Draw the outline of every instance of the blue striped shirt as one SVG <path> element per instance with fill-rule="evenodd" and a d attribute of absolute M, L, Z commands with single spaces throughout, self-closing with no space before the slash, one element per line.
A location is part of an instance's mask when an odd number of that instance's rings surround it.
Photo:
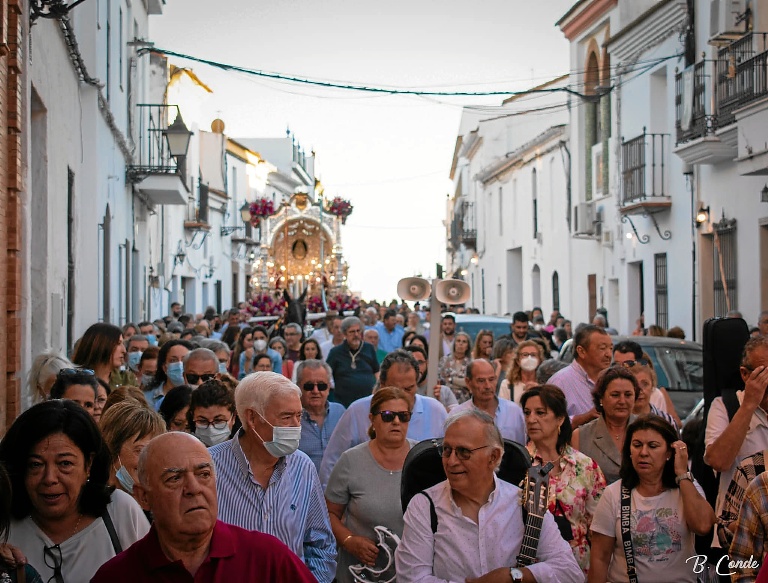
<path fill-rule="evenodd" d="M 309 456 L 319 473 L 323 455 L 333 431 L 343 414 L 345 409 L 341 404 L 333 402 L 326 402 L 326 415 L 322 426 L 320 428 L 305 409 L 302 413 L 301 425 L 302 429 L 299 449 Z"/>
<path fill-rule="evenodd" d="M 220 520 L 248 530 L 255 530 L 275 536 L 285 544 L 302 559 L 320 583 L 331 583 L 335 576 L 337 551 L 327 509 L 316 470 L 309 457 L 299 451 L 280 459 L 265 490 L 255 479 L 237 436 L 232 439 L 209 449 L 215 465 Z"/>

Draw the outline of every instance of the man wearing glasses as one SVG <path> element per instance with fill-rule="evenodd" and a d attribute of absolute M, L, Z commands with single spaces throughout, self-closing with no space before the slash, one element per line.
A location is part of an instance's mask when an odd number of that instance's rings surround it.
<path fill-rule="evenodd" d="M 300 324 L 292 323 L 286 326 L 283 334 L 287 345 L 286 359 L 294 362 L 299 361 L 302 338 L 302 330 Z"/>
<path fill-rule="evenodd" d="M 185 357 L 183 366 L 185 382 L 194 388 L 216 377 L 219 371 L 219 363 L 215 353 L 206 348 L 198 348 L 189 352 Z"/>
<path fill-rule="evenodd" d="M 335 427 L 345 410 L 341 404 L 328 401 L 331 371 L 330 367 L 323 361 L 311 359 L 299 362 L 297 370 L 297 384 L 302 391 L 301 402 L 303 409 L 301 420 L 301 439 L 299 445 L 299 449 L 309 456 L 319 473 L 323 454 Z"/>
<path fill-rule="evenodd" d="M 568 543 L 563 540 L 551 514 L 545 513 L 537 546 L 537 562 L 527 567 L 517 567 L 517 560 L 523 541 L 524 525 L 518 487 L 498 479 L 494 471 L 499 467 L 504 450 L 502 438 L 491 417 L 475 408 L 450 415 L 445 424 L 445 436 L 440 451 L 446 480 L 413 497 L 405 514 L 403 536 L 395 554 L 398 583 L 414 583 L 428 580 L 467 581 L 507 581 L 531 583 L 535 581 L 582 582 L 584 578 Z M 434 505 L 438 526 L 433 532 L 430 503 Z"/>

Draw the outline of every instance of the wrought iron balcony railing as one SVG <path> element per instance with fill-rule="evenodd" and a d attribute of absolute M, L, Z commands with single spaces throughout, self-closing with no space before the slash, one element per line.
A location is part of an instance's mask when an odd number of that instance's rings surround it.
<path fill-rule="evenodd" d="M 646 133 L 644 128 L 642 135 L 626 141 L 622 141 L 621 155 L 622 191 L 622 206 L 631 205 L 646 202 L 653 202 L 661 197 L 668 197 L 667 184 L 668 175 L 669 134 L 662 134 Z"/>
<path fill-rule="evenodd" d="M 135 163 L 127 169 L 129 177 L 137 181 L 150 174 L 169 174 L 180 173 L 179 161 L 171 156 L 169 146 L 164 133 L 179 113 L 178 105 L 154 104 L 139 104 L 137 106 Z"/>
<path fill-rule="evenodd" d="M 768 94 L 766 62 L 768 33 L 749 33 L 740 39 L 719 50 L 716 68 L 717 72 L 717 92 L 716 97 L 718 126 L 722 127 L 735 121 L 734 111 Z"/>

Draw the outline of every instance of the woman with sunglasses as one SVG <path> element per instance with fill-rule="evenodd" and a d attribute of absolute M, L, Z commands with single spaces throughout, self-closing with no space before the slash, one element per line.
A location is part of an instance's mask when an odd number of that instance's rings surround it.
<path fill-rule="evenodd" d="M 405 439 L 411 415 L 408 397 L 400 388 L 384 387 L 375 392 L 371 401 L 369 418 L 372 424 L 369 430 L 370 441 L 351 448 L 342 455 L 332 472 L 325 493 L 332 529 L 337 541 L 339 552 L 336 580 L 340 583 L 350 583 L 354 581 L 348 566 L 362 563 L 369 566 L 384 567 L 376 562 L 379 556 L 374 526 L 383 526 L 400 538 L 404 527 L 400 498 L 401 471 L 407 454 L 416 442 Z"/>
<path fill-rule="evenodd" d="M 101 565 L 148 533 L 149 524 L 141 509 L 131 496 L 109 486 L 110 468 L 110 454 L 97 425 L 83 408 L 68 400 L 52 400 L 33 406 L 17 418 L 0 443 L 0 459 L 11 476 L 13 495 L 9 542 L 18 547 L 46 581 L 56 583 L 89 581 Z"/>

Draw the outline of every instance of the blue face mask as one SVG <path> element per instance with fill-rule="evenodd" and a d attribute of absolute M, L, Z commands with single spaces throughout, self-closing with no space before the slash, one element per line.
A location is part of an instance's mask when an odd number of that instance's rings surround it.
<path fill-rule="evenodd" d="M 222 362 L 220 362 L 219 365 L 219 373 L 224 374 L 225 374 L 228 372 L 226 363 Z"/>
<path fill-rule="evenodd" d="M 151 346 L 157 346 L 158 342 L 156 336 L 153 334 L 147 334 L 146 337 L 148 341 Z"/>
<path fill-rule="evenodd" d="M 129 352 L 127 355 L 127 363 L 129 367 L 132 371 L 137 371 L 140 361 L 143 352 Z"/>
<path fill-rule="evenodd" d="M 121 463 L 120 467 L 116 473 L 116 477 L 120 483 L 122 488 L 129 494 L 133 495 L 134 480 L 129 473 L 125 466 Z"/>
<path fill-rule="evenodd" d="M 175 362 L 167 365 L 166 374 L 169 380 L 174 386 L 178 386 L 184 384 L 183 367 L 183 362 Z"/>

